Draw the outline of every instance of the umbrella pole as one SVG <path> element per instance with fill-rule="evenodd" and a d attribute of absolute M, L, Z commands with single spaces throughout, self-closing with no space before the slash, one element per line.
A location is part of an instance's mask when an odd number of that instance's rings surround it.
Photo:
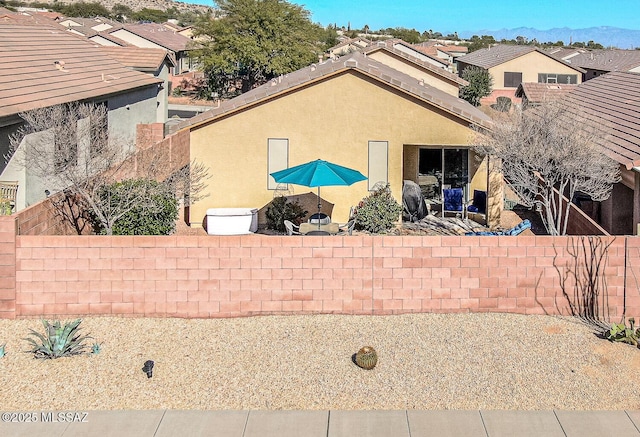
<path fill-rule="evenodd" d="M 317 216 L 318 230 L 320 230 L 321 221 L 320 220 L 321 201 L 320 192 L 320 188 L 318 185 L 318 191 L 317 195 L 318 199 L 318 212 Z"/>

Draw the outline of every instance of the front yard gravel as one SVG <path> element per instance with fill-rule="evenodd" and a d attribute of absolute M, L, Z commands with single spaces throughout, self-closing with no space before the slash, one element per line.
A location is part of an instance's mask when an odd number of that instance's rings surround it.
<path fill-rule="evenodd" d="M 83 333 L 92 335 L 102 346 L 101 354 L 39 361 L 26 352 L 29 328 L 44 332 L 40 320 L 0 320 L 0 344 L 7 342 L 8 355 L 0 359 L 0 396 L 2 409 L 12 411 L 126 409 L 323 409 L 464 409 L 583 410 L 640 409 L 640 350 L 631 346 L 611 343 L 596 336 L 593 329 L 572 318 L 485 313 L 481 314 L 425 314 L 390 316 L 264 316 L 230 319 L 85 318 L 81 325 Z M 365 344 L 378 350 L 378 367 L 367 372 L 352 363 L 352 355 Z M 154 360 L 153 377 L 148 379 L 142 368 L 146 360 Z"/>

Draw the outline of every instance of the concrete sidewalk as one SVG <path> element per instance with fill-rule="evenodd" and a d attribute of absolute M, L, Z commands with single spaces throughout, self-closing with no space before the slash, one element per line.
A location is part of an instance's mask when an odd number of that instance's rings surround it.
<path fill-rule="evenodd" d="M 379 437 L 453 436 L 476 437 L 547 437 L 563 436 L 572 437 L 640 437 L 640 411 L 427 411 L 423 410 L 293 411 L 192 411 L 164 410 L 140 411 L 112 411 L 64 412 L 4 413 L 0 425 L 0 436 L 20 436 L 101 437 L 110 436 L 161 437 L 169 436 L 298 437 Z"/>

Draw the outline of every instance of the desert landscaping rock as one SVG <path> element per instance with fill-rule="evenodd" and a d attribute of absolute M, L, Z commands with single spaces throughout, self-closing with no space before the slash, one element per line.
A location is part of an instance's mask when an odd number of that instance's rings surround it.
<path fill-rule="evenodd" d="M 420 314 L 391 316 L 262 316 L 232 319 L 85 318 L 81 330 L 103 345 L 100 354 L 39 361 L 26 352 L 29 328 L 42 332 L 40 320 L 0 320 L 0 344 L 6 342 L 8 355 L 0 360 L 0 397 L 4 410 L 183 409 L 311 409 L 436 409 L 611 410 L 640 408 L 637 390 L 640 379 L 640 350 L 629 345 L 610 343 L 596 336 L 593 329 L 573 318 L 503 314 Z M 378 353 L 378 365 L 368 372 L 358 367 L 350 358 L 364 345 L 374 346 Z M 153 378 L 149 378 L 141 369 L 146 360 L 154 360 Z"/>

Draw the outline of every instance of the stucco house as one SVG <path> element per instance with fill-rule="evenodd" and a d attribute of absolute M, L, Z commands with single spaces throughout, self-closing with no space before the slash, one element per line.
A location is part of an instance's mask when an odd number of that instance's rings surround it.
<path fill-rule="evenodd" d="M 175 59 L 176 64 L 171 73 L 177 75 L 190 71 L 195 67 L 195 60 L 191 58 L 189 54 L 193 47 L 193 41 L 188 37 L 183 35 L 160 24 L 150 23 L 141 23 L 139 24 L 127 24 L 119 28 L 109 29 L 99 33 L 103 35 L 107 34 L 120 40 L 124 41 L 129 45 L 146 48 L 161 48 L 169 51 Z"/>
<path fill-rule="evenodd" d="M 624 72 L 612 72 L 580 84 L 563 101 L 568 113 L 576 116 L 588 128 L 598 133 L 599 143 L 604 153 L 620 164 L 622 181 L 615 185 L 610 198 L 598 204 L 593 204 L 587 199 L 578 199 L 577 203 L 584 209 L 610 234 L 637 234 L 640 223 L 640 126 L 637 121 L 640 111 L 640 73 Z"/>
<path fill-rule="evenodd" d="M 340 42 L 336 45 L 332 47 L 327 50 L 327 57 L 334 59 L 339 57 L 353 52 L 358 51 L 372 44 L 372 41 L 364 38 L 356 37 L 358 38 L 348 38 Z"/>
<path fill-rule="evenodd" d="M 377 42 L 361 50 L 368 58 L 373 59 L 421 81 L 429 85 L 439 89 L 455 97 L 459 97 L 459 92 L 461 87 L 468 85 L 468 82 L 457 75 L 414 56 L 404 51 L 399 50 L 391 45 L 384 42 Z"/>
<path fill-rule="evenodd" d="M 462 77 L 464 70 L 471 66 L 475 66 L 487 70 L 493 78 L 493 93 L 482 102 L 495 103 L 497 97 L 502 96 L 514 99 L 516 90 L 521 83 L 531 82 L 553 84 L 581 84 L 584 70 L 568 64 L 533 46 L 511 45 L 498 45 L 478 50 L 457 59 L 459 75 Z"/>
<path fill-rule="evenodd" d="M 158 98 L 162 81 L 151 76 L 131 69 L 119 63 L 86 39 L 69 33 L 59 26 L 31 23 L 5 15 L 0 20 L 0 55 L 4 61 L 0 69 L 0 155 L 9 156 L 10 137 L 23 124 L 19 114 L 33 109 L 74 102 L 92 103 L 106 106 L 108 113 L 106 124 L 110 137 L 117 137 L 130 147 L 135 147 L 136 127 L 138 123 L 155 123 L 157 115 Z M 16 211 L 45 199 L 45 189 L 53 193 L 56 187 L 49 187 L 46 181 L 33 174 L 29 167 L 17 162 L 15 153 L 8 159 L 0 159 L 0 180 L 19 182 Z M 85 141 L 78 137 L 78 147 L 86 147 Z M 20 144 L 19 148 L 27 147 L 28 137 Z"/>
<path fill-rule="evenodd" d="M 335 60 L 328 60 L 280 77 L 186 121 L 177 127 L 177 134 L 189 134 L 191 158 L 209 166 L 211 177 L 208 181 L 209 197 L 191 207 L 189 221 L 192 226 L 200 226 L 209 207 L 244 207 L 261 208 L 272 200 L 277 186 L 270 173 L 320 158 L 361 171 L 369 180 L 349 186 L 323 187 L 321 197 L 334 204 L 332 220 L 346 222 L 351 207 L 365 197 L 377 182 L 388 182 L 396 199 L 400 202 L 403 180 L 433 184 L 434 194 L 429 201 L 437 208 L 436 187 L 462 187 L 467 195 L 475 189 L 487 191 L 487 161 L 477 159 L 470 147 L 474 137 L 471 124 L 490 129 L 491 121 L 486 115 L 463 100 L 360 53 L 354 53 Z M 502 197 L 489 193 L 490 208 L 502 203 Z M 296 195 L 315 190 L 294 186 Z"/>
<path fill-rule="evenodd" d="M 132 47 L 106 46 L 102 46 L 101 50 L 108 55 L 122 64 L 133 69 L 150 75 L 163 81 L 158 94 L 158 101 L 156 122 L 161 123 L 165 123 L 168 119 L 168 100 L 170 84 L 170 72 L 175 66 L 176 62 L 172 55 L 167 51 L 163 49 Z"/>
<path fill-rule="evenodd" d="M 562 51 L 556 52 L 551 52 L 552 56 L 559 57 L 569 65 L 580 68 L 584 70 L 583 81 L 586 81 L 607 73 L 616 71 L 629 72 L 640 72 L 640 52 L 636 50 L 605 49 L 599 50 L 583 50 L 570 54 L 566 54 Z"/>

